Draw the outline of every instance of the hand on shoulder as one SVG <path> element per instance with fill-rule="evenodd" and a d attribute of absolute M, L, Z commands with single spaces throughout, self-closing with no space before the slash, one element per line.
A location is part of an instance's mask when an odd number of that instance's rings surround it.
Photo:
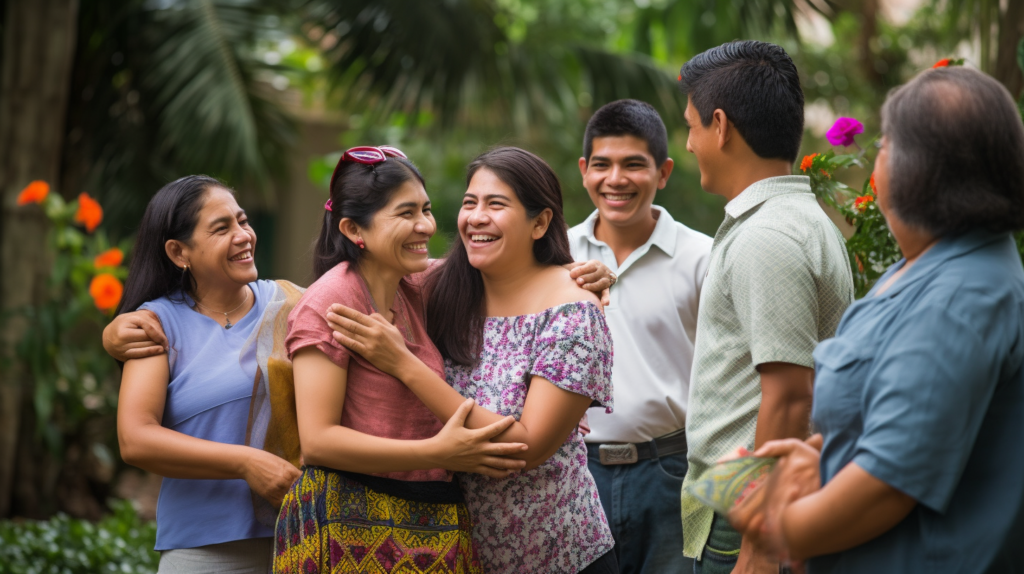
<path fill-rule="evenodd" d="M 591 302 L 600 307 L 602 304 L 599 296 L 591 291 L 580 288 L 575 279 L 571 277 L 570 271 L 562 267 L 552 266 L 542 274 L 541 279 L 544 283 L 543 287 L 545 308 L 549 308 L 568 303 L 581 302 Z"/>

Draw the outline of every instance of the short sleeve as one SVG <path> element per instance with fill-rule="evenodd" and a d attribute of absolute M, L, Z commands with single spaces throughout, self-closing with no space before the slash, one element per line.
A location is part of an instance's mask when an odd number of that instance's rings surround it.
<path fill-rule="evenodd" d="M 545 322 L 534 342 L 534 357 L 529 374 L 542 377 L 561 389 L 588 397 L 597 405 L 606 407 L 606 412 L 611 412 L 613 407 L 611 378 L 613 355 L 612 340 L 603 313 L 597 305 L 588 301 L 560 306 Z"/>
<path fill-rule="evenodd" d="M 739 321 L 748 337 L 753 366 L 771 362 L 783 362 L 814 368 L 812 354 L 818 342 L 818 318 L 817 290 L 809 256 L 804 245 L 782 232 L 768 228 L 753 227 L 745 230 L 734 240 L 727 255 L 731 279 L 729 287 Z"/>
<path fill-rule="evenodd" d="M 888 339 L 889 343 L 881 346 L 867 380 L 862 398 L 863 431 L 856 444 L 853 462 L 875 477 L 910 496 L 926 507 L 941 513 L 946 510 L 970 456 L 1005 362 L 1005 346 L 1014 340 L 999 325 L 998 308 L 973 302 L 970 309 L 932 306 L 907 313 Z"/>
<path fill-rule="evenodd" d="M 170 351 L 168 353 L 168 363 L 172 373 L 177 359 L 178 330 L 173 309 L 173 304 L 165 298 L 162 298 L 144 303 L 138 307 L 137 311 L 147 310 L 157 315 L 157 317 L 167 339 Z"/>
<path fill-rule="evenodd" d="M 307 347 L 315 347 L 326 355 L 335 364 L 341 368 L 348 369 L 350 354 L 346 348 L 334 340 L 333 333 L 326 320 L 326 313 L 329 303 L 318 306 L 312 301 L 300 301 L 289 315 L 289 326 L 288 333 L 285 343 L 289 359 L 294 359 L 294 355 L 300 350 Z"/>

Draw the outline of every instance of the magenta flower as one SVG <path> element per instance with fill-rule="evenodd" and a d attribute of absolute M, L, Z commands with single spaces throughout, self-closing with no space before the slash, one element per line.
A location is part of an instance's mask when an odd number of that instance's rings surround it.
<path fill-rule="evenodd" d="M 839 117 L 826 134 L 827 141 L 834 146 L 841 146 L 846 147 L 855 144 L 854 136 L 864 132 L 864 127 L 859 121 L 853 118 L 843 117 Z"/>

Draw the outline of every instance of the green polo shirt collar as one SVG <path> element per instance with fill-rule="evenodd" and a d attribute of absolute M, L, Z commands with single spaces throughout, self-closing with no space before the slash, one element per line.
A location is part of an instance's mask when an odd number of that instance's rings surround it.
<path fill-rule="evenodd" d="M 808 193 L 810 189 L 810 178 L 806 176 L 777 176 L 755 182 L 726 204 L 725 211 L 730 217 L 737 219 L 752 209 L 758 206 L 770 198 L 781 195 L 799 193 Z"/>

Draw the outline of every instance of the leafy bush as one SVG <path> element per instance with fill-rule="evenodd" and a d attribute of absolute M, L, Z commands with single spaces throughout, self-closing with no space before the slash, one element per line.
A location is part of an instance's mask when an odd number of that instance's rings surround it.
<path fill-rule="evenodd" d="M 795 173 L 809 176 L 812 190 L 823 202 L 837 211 L 855 230 L 846 243 L 853 275 L 856 298 L 863 297 L 889 267 L 904 257 L 877 205 L 873 172 L 878 146 L 876 137 L 863 149 L 857 144 L 854 136 L 864 132 L 863 124 L 852 118 L 840 117 L 825 136 L 834 147 L 857 150 L 852 153 L 836 154 L 833 149 L 823 153 L 813 153 L 803 157 Z M 859 188 L 853 188 L 834 178 L 837 170 L 858 167 L 872 174 Z M 1024 263 L 1024 230 L 1015 235 L 1019 253 Z M 942 59 L 932 67 L 963 65 L 963 60 Z M 1024 71 L 1024 39 L 1019 50 L 1021 67 Z M 1024 116 L 1024 94 L 1019 105 Z"/>
<path fill-rule="evenodd" d="M 0 521 L 0 574 L 35 574 L 156 573 L 160 554 L 152 550 L 156 537 L 155 523 L 141 522 L 129 501 L 120 501 L 114 505 L 114 513 L 95 524 L 59 514 L 47 521 Z"/>

